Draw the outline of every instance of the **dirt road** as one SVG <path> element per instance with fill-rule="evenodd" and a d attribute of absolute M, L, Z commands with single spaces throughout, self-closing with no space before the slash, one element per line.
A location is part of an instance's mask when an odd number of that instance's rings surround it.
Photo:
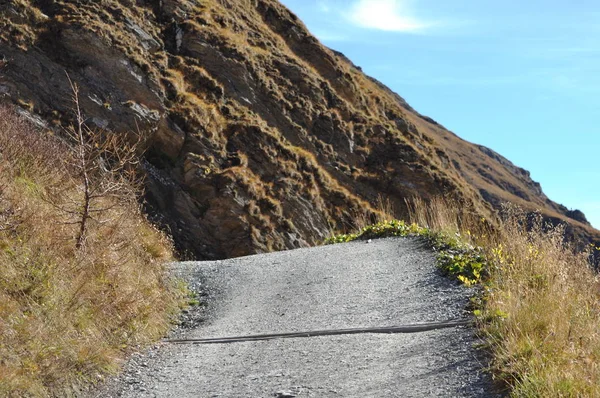
<path fill-rule="evenodd" d="M 482 359 L 473 347 L 476 342 L 470 327 L 461 326 L 410 334 L 358 334 L 205 345 L 185 345 L 165 344 L 131 360 L 124 375 L 98 396 L 106 397 L 360 397 L 492 397 L 489 379 L 482 371 Z M 419 239 L 381 239 L 267 254 L 214 262 L 192 262 L 176 264 L 175 270 L 206 295 L 202 323 L 177 337 L 202 338 L 327 329 L 388 326 L 468 318 L 464 310 L 471 292 L 466 288 L 442 276 L 434 265 L 435 255 Z"/>

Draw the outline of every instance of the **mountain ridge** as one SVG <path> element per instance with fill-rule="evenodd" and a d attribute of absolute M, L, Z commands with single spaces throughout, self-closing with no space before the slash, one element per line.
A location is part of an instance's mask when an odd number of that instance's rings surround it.
<path fill-rule="evenodd" d="M 366 74 L 341 53 L 323 46 L 293 13 L 275 0 L 161 0 L 106 0 L 101 3 L 59 0 L 11 0 L 0 3 L 0 97 L 47 122 L 47 129 L 57 131 L 71 122 L 67 73 L 81 87 L 82 108 L 91 126 L 117 133 L 144 131 L 148 149 L 144 164 L 148 176 L 147 199 L 152 213 L 172 234 L 180 250 L 196 258 L 213 259 L 314 245 L 327 236 L 330 230 L 353 229 L 357 217 L 377 214 L 377 199 L 389 198 L 399 218 L 406 214 L 405 200 L 417 195 L 427 200 L 438 195 L 449 196 L 491 220 L 502 202 L 511 201 L 532 210 L 538 209 L 553 222 L 570 221 L 570 234 L 591 241 L 600 241 L 600 233 L 591 227 L 581 212 L 570 210 L 549 200 L 529 173 L 490 149 L 464 141 L 429 117 L 419 114 L 399 95 Z"/>

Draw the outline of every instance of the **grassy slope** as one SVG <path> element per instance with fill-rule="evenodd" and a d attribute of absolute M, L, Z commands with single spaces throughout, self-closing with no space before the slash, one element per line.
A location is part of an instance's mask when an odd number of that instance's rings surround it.
<path fill-rule="evenodd" d="M 99 222 L 92 222 L 88 231 L 86 244 L 83 250 L 75 250 L 75 237 L 79 226 L 73 223 L 73 215 L 60 210 L 58 206 L 76 209 L 72 204 L 81 203 L 81 184 L 76 174 L 69 167 L 70 150 L 55 137 L 42 135 L 6 108 L 0 108 L 0 331 L 0 396 L 44 396 L 64 393 L 64 389 L 82 382 L 97 381 L 106 373 L 115 370 L 128 347 L 150 342 L 164 334 L 169 325 L 170 316 L 177 307 L 179 294 L 165 279 L 164 262 L 172 258 L 170 242 L 151 226 L 140 212 L 135 197 L 105 198 L 102 204 L 109 209 L 95 215 Z"/>
<path fill-rule="evenodd" d="M 481 283 L 483 292 L 475 301 L 479 329 L 492 355 L 491 370 L 498 381 L 507 387 L 512 397 L 600 397 L 600 339 L 600 292 L 597 275 L 591 269 L 589 252 L 575 252 L 564 241 L 564 226 L 554 227 L 543 224 L 541 217 L 532 218 L 517 207 L 507 206 L 500 228 L 494 228 L 478 217 L 458 210 L 457 205 L 438 199 L 427 205 L 417 199 L 411 207 L 412 224 L 396 221 L 384 221 L 362 228 L 358 233 L 331 237 L 329 243 L 381 236 L 421 236 L 429 240 L 438 253 L 439 267 L 468 284 Z"/>

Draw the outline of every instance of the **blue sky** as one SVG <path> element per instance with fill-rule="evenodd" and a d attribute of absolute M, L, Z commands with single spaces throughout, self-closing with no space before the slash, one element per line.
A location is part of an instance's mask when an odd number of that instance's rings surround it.
<path fill-rule="evenodd" d="M 556 0 L 452 0 L 282 0 L 324 44 L 345 54 L 366 73 L 380 80 L 403 97 L 419 112 L 431 117 L 466 140 L 488 146 L 529 171 L 550 198 L 570 208 L 583 210 L 593 226 L 600 227 L 600 185 L 596 180 L 597 155 L 600 145 L 600 2 L 593 0 L 560 1 Z"/>

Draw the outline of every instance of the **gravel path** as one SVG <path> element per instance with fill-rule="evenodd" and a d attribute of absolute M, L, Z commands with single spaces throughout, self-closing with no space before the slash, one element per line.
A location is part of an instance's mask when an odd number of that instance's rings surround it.
<path fill-rule="evenodd" d="M 474 346 L 477 342 L 470 328 L 457 327 L 411 334 L 364 334 L 205 345 L 163 345 L 131 359 L 124 375 L 95 397 L 361 397 L 492 397 L 489 379 L 481 370 L 484 365 Z M 176 271 L 204 294 L 203 322 L 199 326 L 177 333 L 172 337 L 201 338 L 326 329 L 388 326 L 462 318 L 471 291 L 440 275 L 434 265 L 435 257 L 420 240 L 391 238 L 288 251 L 214 262 L 191 262 L 176 264 Z"/>

